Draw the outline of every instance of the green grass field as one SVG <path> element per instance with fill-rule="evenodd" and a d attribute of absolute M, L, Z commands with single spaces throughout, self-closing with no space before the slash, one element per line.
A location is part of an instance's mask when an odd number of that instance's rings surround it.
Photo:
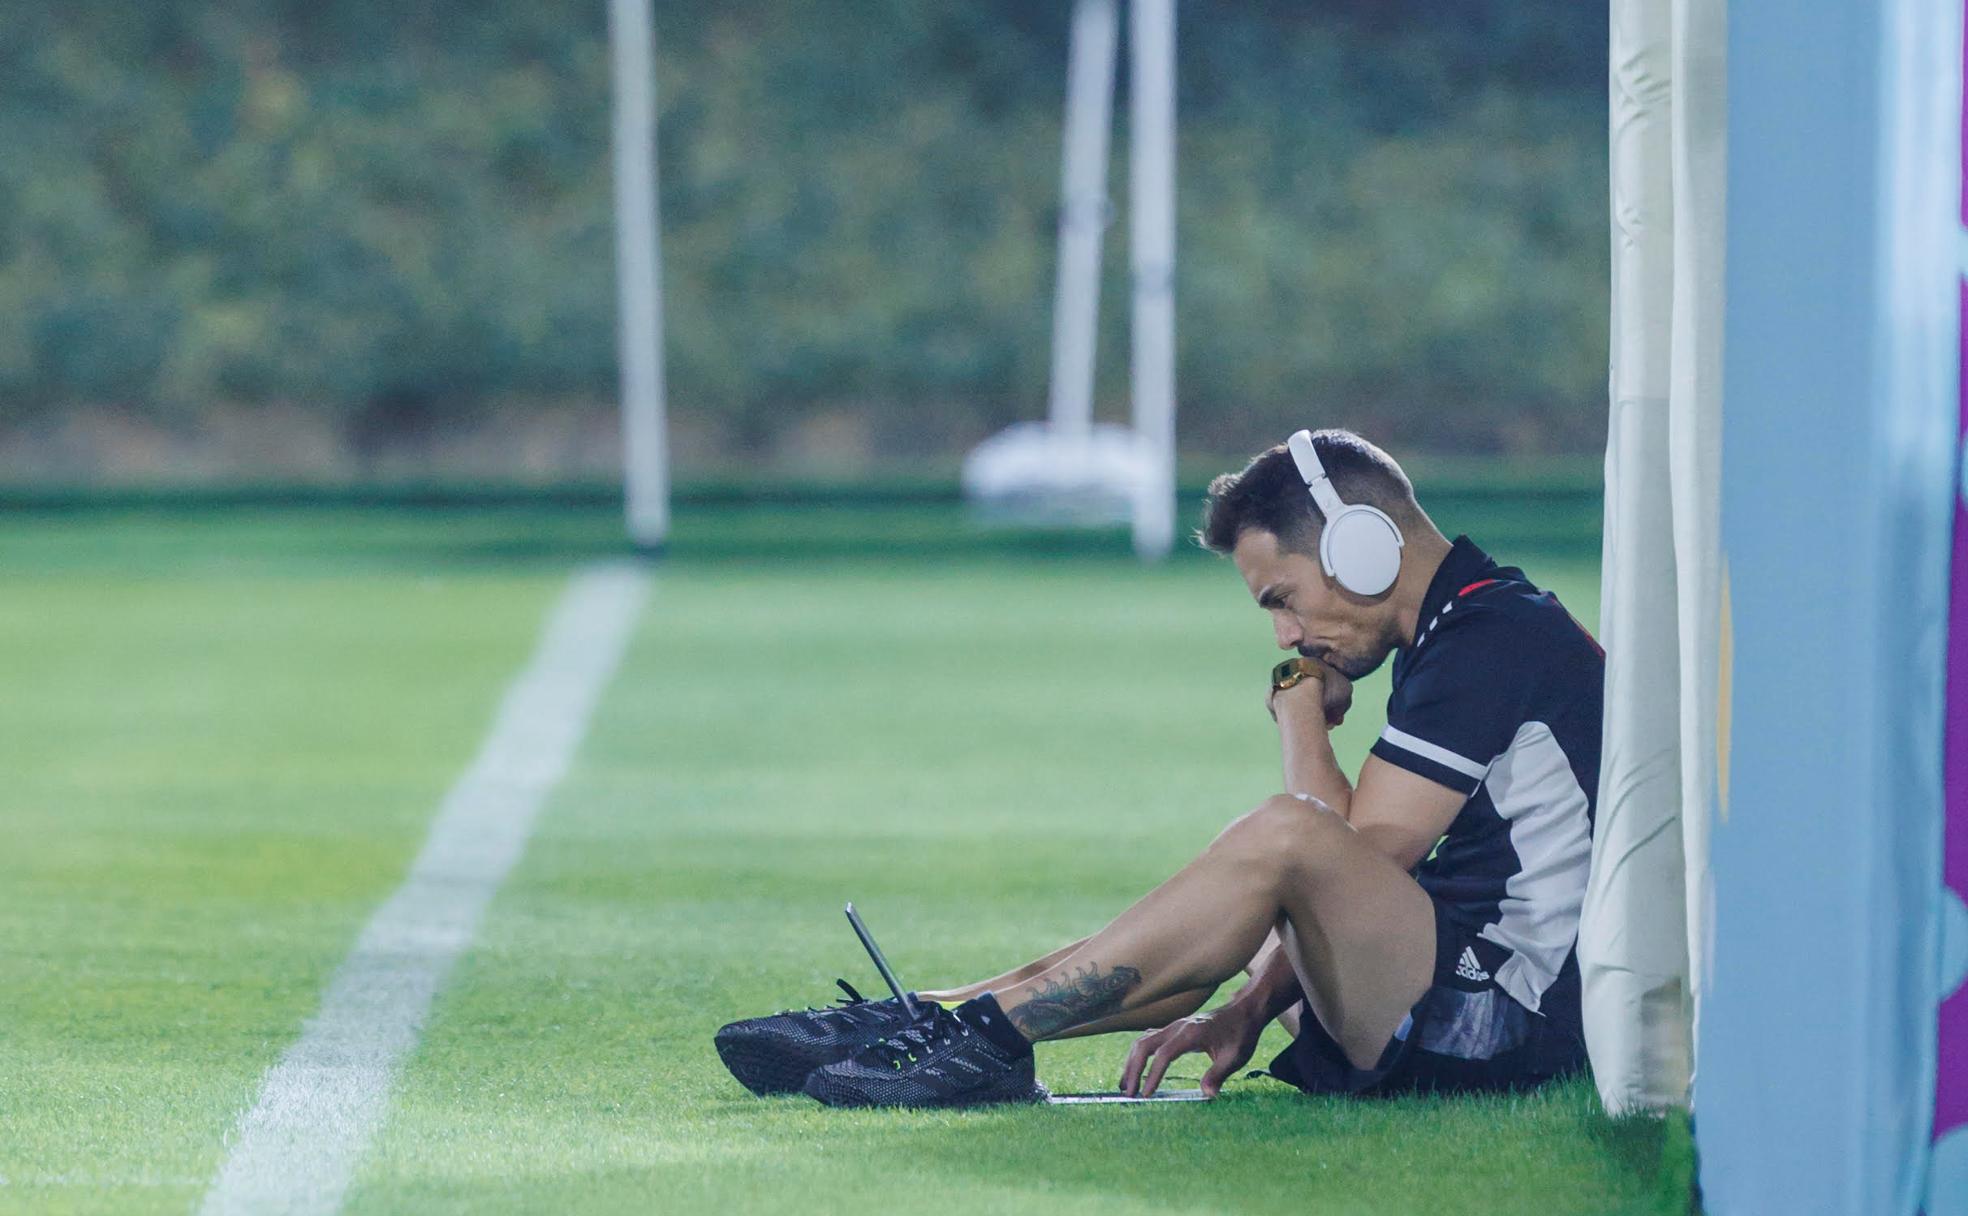
<path fill-rule="evenodd" d="M 1582 1213 L 1685 1211 L 1689 1163 L 1683 1126 L 1606 1120 L 1584 1082 L 1510 1100 L 1311 1101 L 1266 1080 L 1239 1082 L 1210 1107 L 844 1113 L 746 1095 L 720 1068 L 708 1039 L 723 1020 L 830 998 L 833 977 L 879 987 L 838 912 L 855 898 L 906 979 L 925 988 L 997 970 L 1096 927 L 1278 784 L 1275 738 L 1261 702 L 1270 628 L 1226 565 L 1197 556 L 1142 570 L 1103 542 L 966 541 L 955 514 L 933 506 L 856 516 L 783 507 L 686 516 L 632 646 L 576 762 L 433 1011 L 345 1205 L 349 1212 L 863 1211 L 897 1203 L 932 1211 Z M 401 880 L 440 798 L 471 757 L 569 569 L 615 545 L 608 511 L 537 510 L 340 509 L 17 513 L 1 521 L 0 735 L 11 744 L 0 819 L 0 1212 L 191 1212 L 265 1072 L 297 1034 L 365 919 Z M 1597 574 L 1589 546 L 1527 530 L 1528 551 L 1495 536 L 1530 515 L 1471 513 L 1457 523 L 1555 589 L 1583 620 L 1596 616 Z M 1042 1047 L 1039 1072 L 1055 1089 L 1111 1085 L 1125 1038 Z M 1349 767 L 1378 730 L 1385 674 L 1366 684 L 1339 741 Z"/>

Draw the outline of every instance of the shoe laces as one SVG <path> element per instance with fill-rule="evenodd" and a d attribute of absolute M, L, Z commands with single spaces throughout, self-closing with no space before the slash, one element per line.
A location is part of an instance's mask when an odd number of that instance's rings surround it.
<path fill-rule="evenodd" d="M 917 1020 L 904 1029 L 873 1045 L 868 1052 L 870 1062 L 899 1070 L 906 1064 L 914 1064 L 932 1048 L 947 1045 L 956 1037 L 972 1034 L 970 1027 L 946 1008 L 932 1002 L 920 1002 L 924 1011 Z"/>
<path fill-rule="evenodd" d="M 830 1018 L 841 1019 L 852 1025 L 875 1013 L 878 1002 L 872 1002 L 845 980 L 837 978 L 836 983 L 844 994 L 832 1005 L 824 1007 L 806 1006 L 805 1013 L 819 1015 L 823 1020 Z"/>

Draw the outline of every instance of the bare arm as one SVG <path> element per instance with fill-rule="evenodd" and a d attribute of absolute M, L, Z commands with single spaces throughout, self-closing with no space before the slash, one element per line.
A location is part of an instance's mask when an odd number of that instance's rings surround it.
<path fill-rule="evenodd" d="M 1319 674 L 1270 697 L 1268 706 L 1279 727 L 1283 759 L 1286 793 L 1315 797 L 1343 817 L 1349 819 L 1353 788 L 1338 763 L 1330 742 L 1329 730 L 1340 723 L 1351 704 L 1352 684 L 1346 677 L 1321 665 Z"/>
<path fill-rule="evenodd" d="M 1413 870 L 1436 845 L 1467 801 L 1468 796 L 1370 754 L 1362 766 L 1358 786 L 1354 793 L 1350 822 L 1360 837 L 1404 869 Z"/>
<path fill-rule="evenodd" d="M 1250 979 L 1226 1004 L 1226 1008 L 1235 1007 L 1238 1012 L 1253 1019 L 1258 1027 L 1266 1025 L 1302 1000 L 1303 993 L 1290 959 L 1284 949 L 1274 949 L 1257 964 Z"/>
<path fill-rule="evenodd" d="M 1339 766 L 1330 741 L 1330 729 L 1342 720 L 1351 703 L 1352 683 L 1337 672 L 1322 668 L 1322 674 L 1272 696 L 1270 706 L 1280 731 L 1287 792 L 1315 797 L 1346 819 L 1362 837 L 1405 869 L 1411 869 L 1429 853 L 1465 802 L 1468 796 L 1370 755 L 1361 766 L 1358 786 L 1350 782 Z"/>

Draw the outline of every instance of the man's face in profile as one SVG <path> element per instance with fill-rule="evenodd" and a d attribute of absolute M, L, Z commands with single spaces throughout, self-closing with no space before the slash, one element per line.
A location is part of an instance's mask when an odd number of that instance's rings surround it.
<path fill-rule="evenodd" d="M 1240 534 L 1231 556 L 1257 604 L 1271 615 L 1278 646 L 1318 660 L 1351 679 L 1361 679 L 1378 668 L 1394 646 L 1388 639 L 1387 603 L 1351 596 L 1325 575 L 1317 557 L 1282 548 L 1274 534 L 1253 527 Z"/>

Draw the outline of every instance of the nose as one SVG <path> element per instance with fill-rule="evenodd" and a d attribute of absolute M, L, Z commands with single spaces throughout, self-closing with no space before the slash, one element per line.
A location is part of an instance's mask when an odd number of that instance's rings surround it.
<path fill-rule="evenodd" d="M 1288 614 L 1280 612 L 1273 615 L 1274 628 L 1277 644 L 1280 649 L 1296 649 L 1303 640 L 1303 632 L 1296 620 Z"/>

